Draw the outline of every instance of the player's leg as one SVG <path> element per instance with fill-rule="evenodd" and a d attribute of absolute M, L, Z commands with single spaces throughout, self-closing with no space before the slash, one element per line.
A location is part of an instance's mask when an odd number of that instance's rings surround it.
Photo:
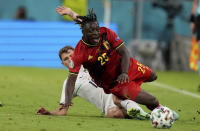
<path fill-rule="evenodd" d="M 141 89 L 137 96 L 136 95 L 136 99 L 134 101 L 141 104 L 146 105 L 147 108 L 151 110 L 155 109 L 157 107 L 161 107 L 163 106 L 159 104 L 159 102 L 156 97 L 155 97 L 149 93 Z M 174 115 L 175 120 L 178 120 L 179 118 L 178 112 L 177 114 L 173 109 L 172 111 Z"/>
<path fill-rule="evenodd" d="M 126 99 L 128 100 L 123 100 L 118 97 L 114 95 L 113 96 L 113 100 L 114 104 L 121 108 L 125 109 L 126 112 L 129 117 L 130 118 L 134 118 L 142 120 L 149 119 L 150 117 L 150 115 L 143 110 L 135 101 L 130 100 Z"/>
<path fill-rule="evenodd" d="M 142 64 L 136 60 L 133 59 L 131 62 L 131 63 L 130 67 L 131 65 L 130 71 L 131 73 L 129 75 L 130 79 L 140 84 L 142 84 L 142 82 L 151 82 L 156 80 L 157 78 L 157 76 L 155 72 L 153 71 L 148 67 Z"/>
<path fill-rule="evenodd" d="M 122 99 L 128 99 L 133 100 L 137 103 L 145 105 L 151 110 L 152 110 L 158 106 L 159 106 L 159 103 L 157 99 L 152 95 L 148 93 L 140 88 L 140 82 L 139 84 L 133 81 L 129 81 L 131 82 L 123 84 L 118 84 L 117 86 L 112 89 L 110 89 L 110 92 L 115 95 Z"/>
<path fill-rule="evenodd" d="M 125 113 L 122 109 L 117 106 L 113 107 L 112 107 L 107 110 L 107 112 L 106 116 L 110 118 L 125 118 Z"/>
<path fill-rule="evenodd" d="M 152 110 L 159 106 L 159 103 L 156 97 L 155 97 L 149 93 L 141 89 L 136 97 L 134 101 L 140 104 L 146 105 L 148 109 Z"/>

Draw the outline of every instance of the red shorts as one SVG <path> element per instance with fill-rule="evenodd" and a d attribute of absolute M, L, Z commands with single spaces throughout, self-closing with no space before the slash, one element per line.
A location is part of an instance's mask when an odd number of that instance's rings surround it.
<path fill-rule="evenodd" d="M 131 82 L 123 84 L 119 84 L 117 85 L 113 88 L 109 90 L 111 93 L 117 96 L 122 99 L 128 99 L 135 100 L 135 99 L 139 92 L 141 88 L 140 89 L 140 85 L 133 81 L 131 81 Z"/>
<path fill-rule="evenodd" d="M 131 59 L 130 63 L 129 74 L 128 72 L 130 82 L 129 83 L 119 84 L 118 84 L 111 89 L 109 91 L 113 94 L 121 98 L 122 99 L 128 99 L 135 100 L 141 88 L 140 87 L 141 84 L 150 78 L 151 74 L 151 69 L 143 65 L 134 59 Z"/>

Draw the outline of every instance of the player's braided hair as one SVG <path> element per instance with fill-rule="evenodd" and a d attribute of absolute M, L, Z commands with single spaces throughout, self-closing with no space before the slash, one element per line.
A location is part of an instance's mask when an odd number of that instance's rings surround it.
<path fill-rule="evenodd" d="M 93 9 L 94 8 L 90 9 L 92 10 L 88 9 L 88 14 L 85 16 L 77 16 L 77 20 L 75 20 L 77 25 L 78 23 L 81 27 L 82 30 L 83 28 L 84 27 L 86 23 L 92 22 L 96 22 L 97 21 L 97 17 Z"/>

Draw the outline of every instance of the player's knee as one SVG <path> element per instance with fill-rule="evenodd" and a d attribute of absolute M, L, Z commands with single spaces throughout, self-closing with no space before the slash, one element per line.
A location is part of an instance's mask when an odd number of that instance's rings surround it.
<path fill-rule="evenodd" d="M 155 72 L 152 72 L 151 76 L 152 80 L 153 81 L 157 79 L 157 76 Z"/>
<path fill-rule="evenodd" d="M 114 95 L 112 95 L 112 97 L 114 104 L 118 106 L 119 107 L 121 107 L 121 104 L 120 104 L 122 100 L 116 96 Z"/>
<path fill-rule="evenodd" d="M 124 118 L 124 116 L 123 111 L 116 107 L 115 107 L 111 109 L 108 109 L 107 115 L 106 116 L 110 118 Z"/>
<path fill-rule="evenodd" d="M 150 78 L 145 82 L 151 82 L 156 80 L 157 78 L 157 76 L 155 72 L 152 72 Z"/>

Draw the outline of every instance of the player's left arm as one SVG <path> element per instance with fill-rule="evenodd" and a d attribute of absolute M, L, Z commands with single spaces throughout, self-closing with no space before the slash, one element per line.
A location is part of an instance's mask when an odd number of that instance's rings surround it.
<path fill-rule="evenodd" d="M 121 61 L 122 69 L 122 73 L 118 76 L 117 80 L 118 82 L 124 84 L 122 83 L 129 82 L 128 69 L 129 71 L 130 59 L 131 57 L 128 50 L 124 44 L 123 44 L 116 50 L 122 57 Z"/>

